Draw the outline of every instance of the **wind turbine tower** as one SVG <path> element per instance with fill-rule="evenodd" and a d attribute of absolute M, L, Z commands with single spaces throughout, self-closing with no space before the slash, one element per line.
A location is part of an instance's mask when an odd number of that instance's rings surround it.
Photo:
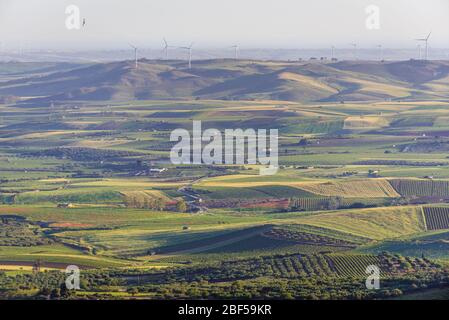
<path fill-rule="evenodd" d="M 381 44 L 376 46 L 379 48 L 379 60 L 382 61 L 384 60 L 383 53 L 383 47 Z"/>
<path fill-rule="evenodd" d="M 190 46 L 186 47 L 179 47 L 182 49 L 188 50 L 188 68 L 191 69 L 192 52 L 193 43 L 191 43 Z"/>
<path fill-rule="evenodd" d="M 335 56 L 335 46 L 331 46 L 331 60 L 334 60 Z"/>
<path fill-rule="evenodd" d="M 354 43 L 349 44 L 353 47 L 353 55 L 355 60 L 357 60 L 357 45 L 358 44 Z"/>
<path fill-rule="evenodd" d="M 163 38 L 164 44 L 164 48 L 163 48 L 165 56 L 165 59 L 168 60 L 168 50 L 170 46 L 169 47 L 168 43 L 165 38 Z"/>
<path fill-rule="evenodd" d="M 415 40 L 425 42 L 425 60 L 428 60 L 428 41 L 432 33 L 431 31 L 426 38 L 417 39 Z M 421 54 L 420 55 L 421 57 Z"/>
<path fill-rule="evenodd" d="M 238 58 L 239 52 L 239 47 L 238 45 L 234 45 L 230 48 L 234 48 L 234 56 L 235 60 L 238 60 L 239 56 Z"/>
<path fill-rule="evenodd" d="M 138 63 L 137 54 L 138 48 L 135 46 L 131 44 L 129 44 L 132 49 L 133 47 L 134 51 L 135 67 L 137 70 L 138 68 Z"/>

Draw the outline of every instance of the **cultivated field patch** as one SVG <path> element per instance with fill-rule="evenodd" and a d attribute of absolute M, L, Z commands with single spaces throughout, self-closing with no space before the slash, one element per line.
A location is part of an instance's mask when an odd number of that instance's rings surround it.
<path fill-rule="evenodd" d="M 425 207 L 423 208 L 426 224 L 426 226 L 428 230 L 434 230 L 449 229 L 449 207 Z"/>
<path fill-rule="evenodd" d="M 368 198 L 391 197 L 401 197 L 390 184 L 386 179 L 368 179 L 366 180 L 336 181 L 330 181 L 325 183 L 313 184 L 304 184 L 300 186 L 300 188 L 313 193 L 325 196 L 338 196 L 348 198 L 356 198 L 362 195 Z"/>

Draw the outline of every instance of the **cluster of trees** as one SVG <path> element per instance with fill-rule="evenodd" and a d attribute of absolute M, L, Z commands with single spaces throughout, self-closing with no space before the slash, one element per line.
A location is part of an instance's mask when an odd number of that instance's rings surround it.
<path fill-rule="evenodd" d="M 282 228 L 276 227 L 266 232 L 264 232 L 264 236 L 275 239 L 282 240 L 286 240 L 293 241 L 304 244 L 332 245 L 339 246 L 354 246 L 354 243 L 347 241 L 318 234 L 311 233 L 305 232 L 291 228 Z"/>
<path fill-rule="evenodd" d="M 50 238 L 46 237 L 41 231 L 39 226 L 35 225 L 32 225 L 25 221 L 5 218 L 0 218 L 0 246 L 19 246 L 23 247 L 41 245 L 49 244 L 54 241 Z"/>
<path fill-rule="evenodd" d="M 32 290 L 35 290 L 34 299 L 51 299 L 110 298 L 112 293 L 126 289 L 130 297 L 139 293 L 153 299 L 179 299 L 188 298 L 201 299 L 205 298 L 212 299 L 305 299 L 309 300 L 322 299 L 384 299 L 429 288 L 449 287 L 449 271 L 441 269 L 430 272 L 413 272 L 382 278 L 381 290 L 368 290 L 365 286 L 365 278 L 356 276 L 338 277 L 327 274 L 318 274 L 282 276 L 276 272 L 271 271 L 274 265 L 279 265 L 277 257 L 257 258 L 237 263 L 225 262 L 215 266 L 183 267 L 161 270 L 98 270 L 81 272 L 80 286 L 84 292 L 83 296 L 77 296 L 76 292 L 67 290 L 64 283 L 65 274 L 57 271 L 50 271 L 12 276 L 0 272 L 0 298 L 22 298 Z M 322 258 L 317 256 L 303 265 L 313 270 L 312 262 L 323 264 Z M 387 260 L 396 263 L 398 259 L 403 261 L 402 257 L 386 256 Z M 284 262 L 284 266 L 288 267 L 290 263 Z"/>
<path fill-rule="evenodd" d="M 316 277 L 294 278 L 263 277 L 252 279 L 221 281 L 219 286 L 215 281 L 200 280 L 188 281 L 175 281 L 163 284 L 147 283 L 128 287 L 127 292 L 132 296 L 139 293 L 154 299 L 284 299 L 312 300 L 341 299 L 361 300 L 368 299 L 387 299 L 429 288 L 449 286 L 449 273 L 431 275 L 427 278 L 417 274 L 383 280 L 380 290 L 368 290 L 365 285 L 365 278 L 354 278 L 348 277 L 342 278 Z M 92 297 L 101 298 L 100 294 L 92 292 Z M 109 293 L 102 297 L 107 298 Z"/>
<path fill-rule="evenodd" d="M 111 160 L 112 159 L 117 159 L 141 155 L 140 153 L 131 151 L 109 150 L 80 147 L 59 147 L 57 148 L 49 149 L 45 150 L 32 152 L 25 154 L 26 155 L 36 157 L 47 157 L 66 158 L 71 159 L 77 161 L 101 161 L 105 159 Z"/>
<path fill-rule="evenodd" d="M 153 210 L 160 211 L 167 209 L 167 205 L 170 209 L 174 209 L 179 212 L 188 212 L 188 206 L 186 202 L 182 199 L 178 201 L 173 205 L 167 203 L 163 198 L 157 197 L 153 197 L 149 195 L 144 195 L 138 194 L 140 195 L 127 195 L 124 200 L 127 207 L 133 208 Z"/>
<path fill-rule="evenodd" d="M 176 205 L 176 210 L 179 212 L 186 212 L 188 209 L 187 203 L 183 200 L 179 200 Z"/>
<path fill-rule="evenodd" d="M 366 208 L 371 208 L 380 206 L 376 203 L 367 203 L 359 202 L 347 203 L 344 198 L 340 197 L 329 197 L 325 198 L 290 198 L 289 201 L 288 211 L 307 211 L 328 210 L 349 209 Z M 385 201 L 380 205 L 384 206 L 393 205 L 393 199 L 391 202 Z"/>
<path fill-rule="evenodd" d="M 331 197 L 327 198 L 289 198 L 289 211 L 302 211 L 323 210 L 336 210 L 344 206 L 343 198 L 339 197 Z"/>
<path fill-rule="evenodd" d="M 162 211 L 165 208 L 166 204 L 164 200 L 162 198 L 154 197 L 147 196 L 143 197 L 127 196 L 125 199 L 125 204 L 127 207 L 134 208 L 145 209 Z"/>
<path fill-rule="evenodd" d="M 304 279 L 316 277 L 318 279 L 337 278 L 341 277 L 341 269 L 339 273 L 335 266 L 336 262 L 330 256 L 319 254 L 302 255 L 294 254 L 262 256 L 235 260 L 226 260 L 219 262 L 205 261 L 198 265 L 186 266 L 145 272 L 145 277 L 149 283 L 154 284 L 166 285 L 176 283 L 205 281 L 210 282 L 226 282 L 240 280 L 251 281 L 258 278 L 295 279 Z M 414 258 L 384 253 L 378 256 L 381 270 L 386 271 L 392 277 L 403 277 L 412 271 L 417 274 L 434 274 L 447 272 L 441 265 L 432 262 L 425 258 Z M 366 256 L 356 256 L 350 255 L 347 257 L 355 260 L 346 260 L 345 264 L 349 269 L 343 273 L 354 279 L 365 277 L 364 270 L 371 262 L 365 260 Z M 125 275 L 129 279 L 141 277 L 140 270 L 129 272 Z M 355 265 L 362 265 L 363 273 L 359 272 Z"/>
<path fill-rule="evenodd" d="M 381 261 L 385 268 L 393 272 L 401 272 L 425 270 L 438 270 L 443 267 L 439 264 L 431 261 L 423 256 L 421 258 L 407 257 L 397 254 L 383 253 L 381 256 Z"/>
<path fill-rule="evenodd" d="M 23 298 L 30 298 L 30 294 L 32 294 L 31 298 L 40 299 L 65 299 L 76 298 L 75 291 L 68 290 L 65 284 L 66 273 L 58 271 L 46 271 L 23 274 L 19 274 L 12 276 L 0 271 L 0 299 Z M 107 271 L 93 270 L 95 271 L 86 271 L 81 273 L 80 286 L 81 290 L 94 291 L 104 287 L 115 287 L 121 285 L 126 285 L 123 279 Z"/>

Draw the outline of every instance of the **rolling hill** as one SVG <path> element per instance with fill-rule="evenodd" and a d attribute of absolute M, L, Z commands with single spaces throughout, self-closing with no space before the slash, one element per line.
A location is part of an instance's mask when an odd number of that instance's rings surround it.
<path fill-rule="evenodd" d="M 449 77 L 449 63 L 437 61 L 426 62 L 420 61 L 381 62 L 348 61 L 333 63 L 309 62 L 287 62 L 208 60 L 195 61 L 191 70 L 181 61 L 158 61 L 141 59 L 137 70 L 133 62 L 127 61 L 75 66 L 71 68 L 42 68 L 42 73 L 36 72 L 27 76 L 17 76 L 0 82 L 0 96 L 15 96 L 24 98 L 29 102 L 34 102 L 104 100 L 120 101 L 137 100 L 194 98 L 199 99 L 243 100 L 277 100 L 302 102 L 319 101 L 378 101 L 395 99 L 448 97 L 446 90 L 431 91 L 432 87 L 446 88 Z"/>

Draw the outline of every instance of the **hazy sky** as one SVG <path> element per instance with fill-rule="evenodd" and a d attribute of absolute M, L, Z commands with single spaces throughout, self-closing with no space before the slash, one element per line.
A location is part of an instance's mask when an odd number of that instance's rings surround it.
<path fill-rule="evenodd" d="M 127 48 L 127 43 L 132 42 L 141 47 L 161 47 L 164 35 L 172 45 L 186 45 L 193 41 L 198 48 L 229 46 L 237 42 L 242 48 L 323 48 L 331 45 L 344 46 L 356 41 L 360 47 L 371 47 L 379 43 L 392 48 L 414 47 L 418 44 L 413 39 L 433 31 L 431 46 L 449 48 L 449 0 L 69 0 L 0 0 L 0 39 L 5 49 L 12 49 L 22 43 L 24 48 L 46 49 L 98 49 Z M 67 30 L 65 8 L 71 4 L 79 6 L 82 17 L 86 18 L 87 25 L 80 30 Z M 369 5 L 377 5 L 380 9 L 380 30 L 370 30 L 366 28 L 367 14 L 364 9 Z"/>

